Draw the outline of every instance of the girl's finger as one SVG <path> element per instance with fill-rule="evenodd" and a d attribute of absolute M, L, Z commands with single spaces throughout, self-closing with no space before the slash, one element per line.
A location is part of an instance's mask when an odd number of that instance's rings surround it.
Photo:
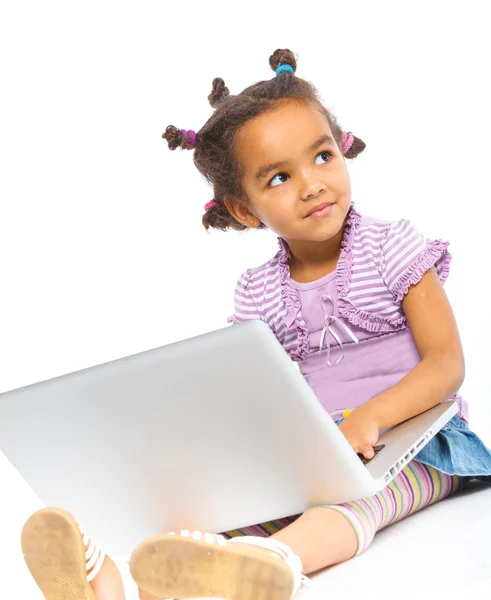
<path fill-rule="evenodd" d="M 370 459 L 374 457 L 374 451 L 371 445 L 367 444 L 362 444 L 360 447 L 359 453 L 361 453 L 365 458 Z"/>

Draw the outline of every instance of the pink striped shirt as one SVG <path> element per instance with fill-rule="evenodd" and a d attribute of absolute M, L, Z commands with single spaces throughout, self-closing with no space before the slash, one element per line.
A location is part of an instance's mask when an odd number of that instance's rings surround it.
<path fill-rule="evenodd" d="M 408 327 L 401 301 L 411 285 L 417 283 L 428 269 L 434 266 L 442 283 L 447 280 L 451 256 L 447 249 L 449 243 L 438 240 L 430 240 L 417 231 L 410 221 L 403 219 L 391 222 L 360 215 L 352 204 L 349 212 L 336 271 L 336 281 L 339 314 L 352 324 L 372 332 L 394 332 Z M 234 296 L 235 313 L 228 318 L 228 323 L 237 323 L 250 319 L 261 319 L 266 321 L 291 358 L 300 363 L 310 354 L 308 334 L 303 317 L 299 292 L 291 283 L 288 259 L 288 244 L 279 236 L 278 241 L 280 249 L 272 259 L 257 267 L 247 269 L 238 280 Z"/>

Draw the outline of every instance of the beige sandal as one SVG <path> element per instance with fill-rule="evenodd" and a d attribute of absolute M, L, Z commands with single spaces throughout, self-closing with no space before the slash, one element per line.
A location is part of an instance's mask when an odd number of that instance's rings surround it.
<path fill-rule="evenodd" d="M 51 507 L 42 509 L 31 515 L 24 525 L 21 537 L 21 542 L 24 558 L 28 568 L 46 600 L 97 600 L 90 583 L 99 572 L 104 562 L 105 554 L 84 532 L 71 514 L 60 509 Z M 137 584 L 132 580 L 126 562 L 126 575 L 122 566 L 115 561 L 121 576 L 127 600 L 139 598 Z"/>
<path fill-rule="evenodd" d="M 130 559 L 130 572 L 141 589 L 158 596 L 177 598 L 217 597 L 232 600 L 289 600 L 303 583 L 309 585 L 311 581 L 303 576 L 301 560 L 285 545 L 272 539 L 248 536 L 229 540 L 220 535 L 185 531 L 178 534 L 172 533 L 147 539 L 135 548 Z"/>

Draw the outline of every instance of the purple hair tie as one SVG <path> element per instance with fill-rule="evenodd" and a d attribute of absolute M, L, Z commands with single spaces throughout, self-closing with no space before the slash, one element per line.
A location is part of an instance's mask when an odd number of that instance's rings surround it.
<path fill-rule="evenodd" d="M 197 133 L 192 130 L 188 130 L 182 129 L 181 132 L 183 139 L 187 142 L 194 148 L 196 145 L 196 134 Z"/>
<path fill-rule="evenodd" d="M 344 155 L 351 147 L 354 141 L 354 137 L 351 132 L 345 133 L 347 132 L 342 132 L 342 151 Z"/>

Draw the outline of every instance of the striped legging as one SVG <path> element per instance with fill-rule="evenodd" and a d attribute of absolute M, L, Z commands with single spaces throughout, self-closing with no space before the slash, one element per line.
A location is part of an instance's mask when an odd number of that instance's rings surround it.
<path fill-rule="evenodd" d="M 465 482 L 464 478 L 456 475 L 452 476 L 444 474 L 433 468 L 413 460 L 387 487 L 374 496 L 355 501 L 337 505 L 321 505 L 330 509 L 338 511 L 348 519 L 355 530 L 358 540 L 357 554 L 363 552 L 372 542 L 376 532 L 460 490 Z M 223 533 L 226 538 L 244 535 L 252 535 L 266 537 L 282 529 L 297 519 L 300 515 L 289 517 Z"/>

